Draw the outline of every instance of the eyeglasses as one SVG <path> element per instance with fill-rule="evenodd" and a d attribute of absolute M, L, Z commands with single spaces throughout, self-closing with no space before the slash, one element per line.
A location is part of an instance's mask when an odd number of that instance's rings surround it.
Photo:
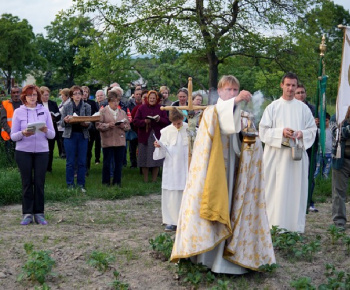
<path fill-rule="evenodd" d="M 33 97 L 37 97 L 39 95 L 35 94 L 30 94 L 32 95 L 26 95 L 26 97 L 32 98 Z"/>
<path fill-rule="evenodd" d="M 73 95 L 82 95 L 82 93 L 80 92 L 74 92 Z"/>

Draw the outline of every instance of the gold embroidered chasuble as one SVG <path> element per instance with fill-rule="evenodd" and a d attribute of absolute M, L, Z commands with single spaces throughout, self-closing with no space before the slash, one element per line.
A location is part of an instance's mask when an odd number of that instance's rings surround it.
<path fill-rule="evenodd" d="M 227 260 L 237 265 L 257 271 L 260 265 L 275 263 L 275 259 L 266 212 L 262 165 L 262 158 L 263 152 L 261 143 L 259 139 L 252 146 L 252 150 L 247 150 L 247 144 L 242 144 L 238 170 L 235 175 L 228 178 L 236 179 L 231 203 L 228 199 L 229 195 L 226 176 L 230 136 L 220 134 L 218 115 L 215 106 L 210 106 L 205 110 L 195 142 L 188 178 L 184 192 L 180 211 L 176 235 L 171 257 L 171 261 L 175 262 L 182 258 L 192 257 L 211 251 L 224 241 L 226 245 L 222 256 Z"/>

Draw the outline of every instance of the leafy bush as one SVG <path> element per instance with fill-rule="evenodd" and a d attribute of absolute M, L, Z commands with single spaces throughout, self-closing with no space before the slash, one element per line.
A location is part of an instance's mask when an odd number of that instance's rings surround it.
<path fill-rule="evenodd" d="M 97 251 L 93 251 L 90 256 L 87 262 L 90 265 L 97 268 L 99 271 L 104 272 L 109 268 L 110 263 L 114 262 L 115 261 L 115 257 L 108 253 Z"/>
<path fill-rule="evenodd" d="M 307 277 L 301 277 L 297 280 L 293 281 L 290 282 L 291 287 L 292 287 L 299 290 L 312 290 L 317 289 L 311 283 L 311 278 Z"/>
<path fill-rule="evenodd" d="M 28 256 L 28 260 L 22 268 L 22 272 L 18 278 L 19 282 L 25 278 L 29 278 L 32 282 L 36 281 L 43 285 L 48 275 L 55 275 L 51 271 L 55 264 L 55 260 L 50 257 L 50 251 L 43 251 L 45 250 L 35 251 L 32 243 L 23 245 Z"/>
<path fill-rule="evenodd" d="M 161 253 L 168 259 L 170 258 L 174 241 L 173 240 L 170 235 L 166 233 L 163 233 L 159 235 L 153 240 L 153 239 L 148 240 L 153 250 Z"/>
<path fill-rule="evenodd" d="M 114 271 L 113 274 L 115 278 L 115 280 L 109 284 L 115 289 L 122 290 L 128 290 L 129 288 L 129 284 L 121 281 L 119 279 L 120 273 L 118 271 Z"/>
<path fill-rule="evenodd" d="M 350 289 L 350 273 L 346 273 L 342 271 L 338 271 L 336 270 L 334 265 L 330 264 L 325 265 L 326 269 L 325 276 L 327 276 L 327 284 L 321 284 L 318 289 L 320 290 L 337 289 Z"/>

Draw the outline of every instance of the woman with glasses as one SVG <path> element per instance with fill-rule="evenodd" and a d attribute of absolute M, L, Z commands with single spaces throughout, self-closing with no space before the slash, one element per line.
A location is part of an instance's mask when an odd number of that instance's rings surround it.
<path fill-rule="evenodd" d="M 125 151 L 126 139 L 126 131 L 130 130 L 130 124 L 126 114 L 119 106 L 122 95 L 120 91 L 112 90 L 108 92 L 108 105 L 100 111 L 100 122 L 96 122 L 96 128 L 100 131 L 103 156 L 102 183 L 108 186 L 110 185 L 111 169 L 111 165 L 114 163 L 113 179 L 112 184 L 120 187 L 121 185 L 122 170 Z"/>
<path fill-rule="evenodd" d="M 44 193 L 45 175 L 49 158 L 49 152 L 48 139 L 54 139 L 55 133 L 50 112 L 42 105 L 41 98 L 41 94 L 39 88 L 33 85 L 28 85 L 23 88 L 20 98 L 23 104 L 18 109 L 14 111 L 11 133 L 11 138 L 16 144 L 15 158 L 18 165 L 21 176 L 22 184 L 22 208 L 23 218 L 20 225 L 27 225 L 33 222 L 33 216 L 36 223 L 43 225 L 47 224 L 44 215 Z"/>
<path fill-rule="evenodd" d="M 66 182 L 69 189 L 73 189 L 75 187 L 74 176 L 75 165 L 77 164 L 77 187 L 84 193 L 86 192 L 85 185 L 86 165 L 89 134 L 88 129 L 90 122 L 70 123 L 71 117 L 73 116 L 91 116 L 91 109 L 90 105 L 84 102 L 82 98 L 83 92 L 80 86 L 72 86 L 69 93 L 72 102 L 67 103 L 63 108 L 61 125 L 64 129 L 63 135 L 64 141 L 64 145 L 66 152 Z"/>

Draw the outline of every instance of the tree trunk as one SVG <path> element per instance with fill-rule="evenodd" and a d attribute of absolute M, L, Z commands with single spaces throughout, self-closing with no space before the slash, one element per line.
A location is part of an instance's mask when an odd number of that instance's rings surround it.
<path fill-rule="evenodd" d="M 207 53 L 207 57 L 209 66 L 209 100 L 208 98 L 209 104 L 215 104 L 217 100 L 218 96 L 217 94 L 218 74 L 218 69 L 219 61 L 215 53 L 215 51 L 211 51 L 213 52 Z"/>

